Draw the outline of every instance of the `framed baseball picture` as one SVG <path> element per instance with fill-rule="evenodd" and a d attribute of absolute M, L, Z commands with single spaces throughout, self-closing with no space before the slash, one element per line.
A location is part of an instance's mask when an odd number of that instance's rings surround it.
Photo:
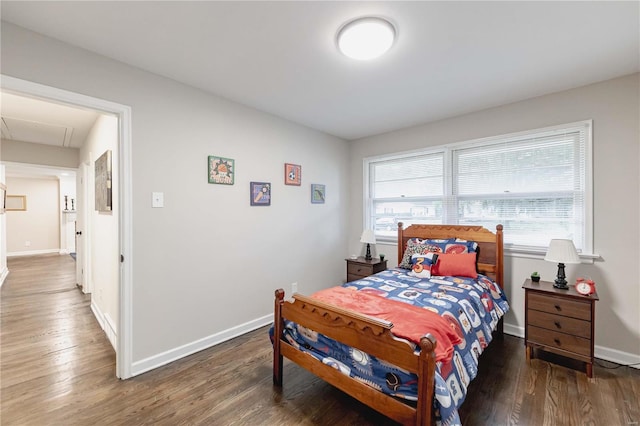
<path fill-rule="evenodd" d="M 267 182 L 250 182 L 250 206 L 269 206 L 271 203 L 271 183 Z"/>
<path fill-rule="evenodd" d="M 301 165 L 292 164 L 288 163 L 285 163 L 285 185 L 292 185 L 301 186 Z"/>

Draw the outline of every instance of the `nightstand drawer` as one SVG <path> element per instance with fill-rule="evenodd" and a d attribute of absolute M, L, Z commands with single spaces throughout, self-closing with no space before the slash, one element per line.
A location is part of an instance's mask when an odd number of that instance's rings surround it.
<path fill-rule="evenodd" d="M 347 274 L 347 282 L 349 282 L 359 280 L 365 278 L 369 275 L 361 275 Z"/>
<path fill-rule="evenodd" d="M 582 355 L 586 357 L 591 357 L 591 343 L 590 339 L 586 339 L 541 328 L 529 325 L 527 327 L 528 342 L 535 344 L 540 344 L 549 347 L 556 348 Z"/>
<path fill-rule="evenodd" d="M 347 274 L 355 275 L 359 275 L 361 279 L 361 277 L 368 276 L 373 274 L 373 265 L 364 265 L 360 264 L 348 263 L 347 266 Z"/>
<path fill-rule="evenodd" d="M 573 335 L 584 338 L 589 339 L 591 338 L 591 322 L 587 321 L 539 311 L 531 310 L 528 313 L 528 324 L 550 330 Z"/>
<path fill-rule="evenodd" d="M 541 311 L 584 320 L 591 321 L 591 306 L 590 302 L 582 302 L 575 300 L 563 299 L 550 295 L 539 294 L 532 292 L 527 292 L 528 302 L 528 308 L 534 310 Z"/>

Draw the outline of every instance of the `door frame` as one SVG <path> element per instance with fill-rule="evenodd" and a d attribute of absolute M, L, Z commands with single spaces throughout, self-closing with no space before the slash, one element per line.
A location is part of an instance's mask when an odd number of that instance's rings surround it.
<path fill-rule="evenodd" d="M 30 96 L 92 109 L 115 115 L 118 119 L 119 153 L 118 157 L 119 165 L 119 197 L 118 201 L 119 217 L 119 244 L 121 256 L 119 279 L 119 314 L 116 356 L 116 376 L 122 379 L 126 379 L 132 376 L 132 355 L 133 341 L 132 320 L 133 316 L 132 295 L 132 266 L 133 262 L 132 241 L 132 189 L 131 138 L 131 106 L 116 103 L 45 85 L 0 74 L 0 84 L 3 90 L 22 95 Z"/>

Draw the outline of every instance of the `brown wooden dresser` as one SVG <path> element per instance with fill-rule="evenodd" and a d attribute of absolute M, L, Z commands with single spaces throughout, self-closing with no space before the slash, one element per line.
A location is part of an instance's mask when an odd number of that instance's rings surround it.
<path fill-rule="evenodd" d="M 555 289 L 552 282 L 541 281 L 535 284 L 531 279 L 526 279 L 523 285 L 525 292 L 525 340 L 527 361 L 529 362 L 534 354 L 534 348 L 543 350 L 585 362 L 587 376 L 591 378 L 594 360 L 594 345 L 595 303 L 598 299 L 597 292 L 587 297 L 576 292 L 574 286 L 570 285 L 568 290 Z"/>
<path fill-rule="evenodd" d="M 382 261 L 378 258 L 367 260 L 362 256 L 355 259 L 345 259 L 347 263 L 347 282 L 354 281 L 382 271 L 387 269 L 387 260 Z"/>

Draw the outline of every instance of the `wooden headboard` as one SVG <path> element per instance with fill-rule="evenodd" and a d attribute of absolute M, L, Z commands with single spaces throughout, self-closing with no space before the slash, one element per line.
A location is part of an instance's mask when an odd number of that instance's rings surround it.
<path fill-rule="evenodd" d="M 435 239 L 458 238 L 477 242 L 479 247 L 478 252 L 477 266 L 478 272 L 486 275 L 491 278 L 501 286 L 504 286 L 503 241 L 503 225 L 497 225 L 495 233 L 481 226 L 443 225 L 411 225 L 404 230 L 402 221 L 398 225 L 398 264 L 401 261 L 406 247 L 407 241 L 412 238 L 417 238 L 424 239 L 428 238 Z"/>

